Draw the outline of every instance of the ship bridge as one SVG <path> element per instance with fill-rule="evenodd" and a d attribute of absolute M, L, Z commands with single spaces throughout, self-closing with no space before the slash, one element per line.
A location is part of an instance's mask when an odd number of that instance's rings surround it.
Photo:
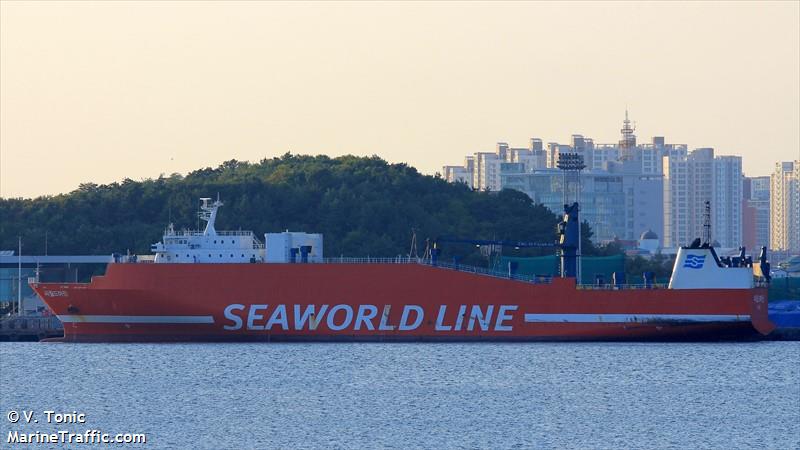
<path fill-rule="evenodd" d="M 163 235 L 162 241 L 152 245 L 150 250 L 155 254 L 154 263 L 248 263 L 261 262 L 264 258 L 264 245 L 255 235 L 252 231 L 237 230 L 233 231 L 216 231 L 215 225 L 218 209 L 224 204 L 218 199 L 212 203 L 210 198 L 201 198 L 201 205 L 198 218 L 205 221 L 206 225 L 204 230 L 175 230 L 173 224 L 169 224 Z"/>

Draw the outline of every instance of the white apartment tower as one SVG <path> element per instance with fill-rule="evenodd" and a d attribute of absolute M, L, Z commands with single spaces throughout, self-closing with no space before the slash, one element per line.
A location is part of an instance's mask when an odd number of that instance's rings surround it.
<path fill-rule="evenodd" d="M 800 159 L 792 162 L 780 162 L 776 164 L 776 168 L 771 176 L 770 191 L 770 246 L 772 250 L 795 252 L 800 252 Z"/>
<path fill-rule="evenodd" d="M 743 197 L 742 186 L 742 159 L 738 156 L 718 156 L 714 158 L 713 171 L 713 196 L 711 200 L 711 210 L 712 240 L 718 242 L 721 247 L 734 248 L 741 246 L 743 242 L 742 229 L 742 201 Z"/>
<path fill-rule="evenodd" d="M 461 182 L 466 184 L 470 187 L 473 187 L 474 169 L 474 157 L 472 156 L 465 157 L 465 162 L 463 166 L 444 166 L 444 179 L 451 183 Z"/>
<path fill-rule="evenodd" d="M 688 245 L 696 238 L 703 238 L 703 225 L 706 201 L 710 202 L 711 212 L 711 239 L 722 247 L 735 248 L 742 244 L 742 180 L 741 157 L 735 156 L 714 156 L 714 150 L 710 148 L 700 148 L 688 153 L 678 150 L 663 157 L 664 183 L 664 247 L 675 247 Z"/>
<path fill-rule="evenodd" d="M 500 191 L 500 168 L 505 156 L 505 147 L 502 158 L 499 153 L 487 152 L 479 152 L 475 154 L 475 166 L 473 187 L 481 190 Z"/>
<path fill-rule="evenodd" d="M 696 238 L 703 236 L 703 219 L 705 211 L 705 201 L 712 201 L 712 190 L 713 182 L 712 178 L 714 158 L 712 148 L 704 148 L 695 150 L 687 154 L 681 153 L 663 157 L 664 182 L 664 236 L 664 247 L 676 247 L 688 245 Z"/>
<path fill-rule="evenodd" d="M 501 179 L 501 174 L 504 165 L 509 166 L 516 166 L 515 170 L 528 171 L 545 168 L 548 162 L 547 153 L 543 148 L 541 139 L 531 138 L 529 148 L 510 148 L 506 142 L 498 142 L 494 152 L 478 152 L 466 157 L 463 166 L 443 166 L 443 177 L 449 182 L 463 182 L 474 189 L 496 191 L 502 190 Z"/>
<path fill-rule="evenodd" d="M 754 248 L 766 245 L 769 246 L 770 220 L 770 190 L 771 180 L 770 176 L 763 176 L 761 177 L 755 177 L 750 179 L 750 194 L 747 202 L 750 207 L 754 208 L 755 215 L 754 220 L 754 236 L 755 241 L 753 247 Z"/>
<path fill-rule="evenodd" d="M 663 136 L 656 136 L 652 138 L 652 144 L 648 145 L 647 144 L 641 145 L 639 154 L 641 159 L 643 174 L 663 174 L 662 157 L 666 154 L 665 139 Z"/>

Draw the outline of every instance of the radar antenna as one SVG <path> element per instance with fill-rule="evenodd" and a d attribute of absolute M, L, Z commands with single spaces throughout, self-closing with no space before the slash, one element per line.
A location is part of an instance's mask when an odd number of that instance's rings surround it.
<path fill-rule="evenodd" d="M 200 199 L 202 203 L 200 208 L 201 210 L 198 214 L 198 218 L 207 222 L 206 227 L 204 231 L 204 235 L 216 235 L 215 224 L 218 208 L 224 204 L 219 199 L 219 193 L 217 200 L 210 204 L 211 198 L 204 197 Z"/>

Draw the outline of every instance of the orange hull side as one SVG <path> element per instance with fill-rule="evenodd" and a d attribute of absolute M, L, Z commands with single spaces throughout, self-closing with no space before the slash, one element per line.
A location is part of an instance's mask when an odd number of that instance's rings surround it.
<path fill-rule="evenodd" d="M 774 328 L 767 318 L 766 289 L 628 290 L 577 290 L 573 279 L 555 279 L 549 284 L 535 284 L 416 264 L 110 264 L 104 277 L 95 277 L 89 284 L 36 283 L 31 286 L 54 313 L 63 320 L 66 341 L 212 341 L 235 340 L 277 341 L 284 340 L 510 340 L 711 340 L 758 337 Z"/>

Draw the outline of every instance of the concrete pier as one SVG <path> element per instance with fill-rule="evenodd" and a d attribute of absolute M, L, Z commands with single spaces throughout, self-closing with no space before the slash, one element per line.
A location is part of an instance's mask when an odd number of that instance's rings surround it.
<path fill-rule="evenodd" d="M 38 341 L 46 338 L 63 337 L 63 326 L 56 316 L 21 316 L 11 315 L 9 316 L 0 317 L 0 341 Z"/>

